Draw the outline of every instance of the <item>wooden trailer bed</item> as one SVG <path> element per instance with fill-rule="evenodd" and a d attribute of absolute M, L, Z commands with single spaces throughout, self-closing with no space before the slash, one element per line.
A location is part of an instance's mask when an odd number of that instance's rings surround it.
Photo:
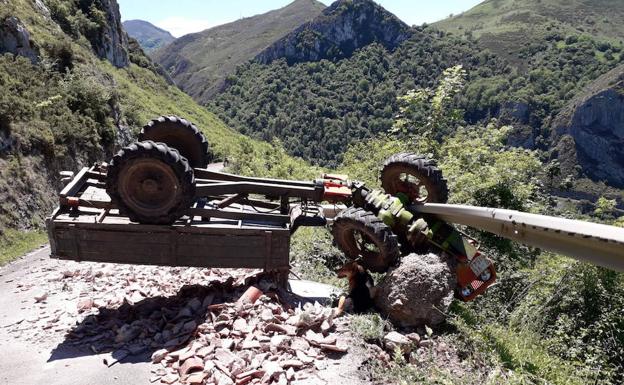
<path fill-rule="evenodd" d="M 272 214 L 273 210 L 235 204 L 219 212 L 219 217 L 204 217 L 189 215 L 171 225 L 146 225 L 132 222 L 114 207 L 105 191 L 101 173 L 95 168 L 85 168 L 60 192 L 60 205 L 46 222 L 51 248 L 51 257 L 66 260 L 158 265 L 227 268 L 256 268 L 279 273 L 282 278 L 287 277 L 289 269 L 290 223 L 285 215 Z"/>

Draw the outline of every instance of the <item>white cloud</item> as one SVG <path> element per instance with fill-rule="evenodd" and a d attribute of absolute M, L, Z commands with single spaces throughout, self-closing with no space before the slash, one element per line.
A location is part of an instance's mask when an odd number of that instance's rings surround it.
<path fill-rule="evenodd" d="M 205 19 L 194 19 L 177 16 L 172 16 L 155 23 L 155 25 L 170 32 L 176 38 L 190 33 L 199 32 L 218 25 L 223 24 L 223 22 L 207 20 Z"/>

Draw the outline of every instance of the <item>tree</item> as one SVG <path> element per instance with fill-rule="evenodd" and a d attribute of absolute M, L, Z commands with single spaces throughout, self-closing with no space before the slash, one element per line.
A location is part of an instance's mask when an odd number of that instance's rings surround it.
<path fill-rule="evenodd" d="M 612 218 L 616 208 L 617 203 L 616 200 L 608 199 L 602 195 L 596 202 L 595 205 L 594 215 L 602 219 L 608 219 Z"/>
<path fill-rule="evenodd" d="M 428 153 L 436 154 L 437 145 L 443 137 L 449 134 L 457 123 L 462 121 L 464 111 L 453 107 L 454 97 L 464 88 L 466 73 L 462 65 L 456 65 L 443 71 L 441 79 L 436 89 L 430 88 L 413 89 L 398 98 L 400 106 L 400 116 L 395 122 L 392 132 L 399 134 L 403 137 L 409 137 L 425 143 L 425 148 Z"/>

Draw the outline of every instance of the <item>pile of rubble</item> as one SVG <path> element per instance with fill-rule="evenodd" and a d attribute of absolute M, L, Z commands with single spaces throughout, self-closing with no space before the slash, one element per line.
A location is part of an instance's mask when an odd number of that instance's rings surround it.
<path fill-rule="evenodd" d="M 148 299 L 176 296 L 184 286 L 195 285 L 209 285 L 218 283 L 230 288 L 242 286 L 259 275 L 259 270 L 243 269 L 236 270 L 123 265 L 119 264 L 81 263 L 64 261 L 48 260 L 26 271 L 28 279 L 15 283 L 13 293 L 29 295 L 23 302 L 22 310 L 30 307 L 29 315 L 4 326 L 11 333 L 23 340 L 42 342 L 58 339 L 90 315 L 98 314 L 102 309 L 115 309 L 124 306 L 132 306 Z"/>
<path fill-rule="evenodd" d="M 71 347 L 82 349 L 88 354 L 102 354 L 104 364 L 111 366 L 131 356 L 151 357 L 153 364 L 151 382 L 169 384 L 308 384 L 321 383 L 315 373 L 327 366 L 327 357 L 338 357 L 348 350 L 347 337 L 337 327 L 334 309 L 311 303 L 294 305 L 257 271 L 157 267 L 65 262 L 60 270 L 57 261 L 51 261 L 30 271 L 29 283 L 16 283 L 15 291 L 30 295 L 28 302 L 36 311 L 33 315 L 8 326 L 9 332 L 17 338 L 35 341 L 56 334 L 57 349 Z"/>
<path fill-rule="evenodd" d="M 314 379 L 317 368 L 327 356 L 347 352 L 348 348 L 345 340 L 334 332 L 334 309 L 308 303 L 295 309 L 279 304 L 276 299 L 263 295 L 255 302 L 246 300 L 208 305 L 204 303 L 197 311 L 207 311 L 206 322 L 196 326 L 193 341 L 178 349 L 167 346 L 154 352 L 151 358 L 155 364 L 153 381 L 171 384 L 179 382 L 191 384 L 277 384 L 304 383 Z"/>

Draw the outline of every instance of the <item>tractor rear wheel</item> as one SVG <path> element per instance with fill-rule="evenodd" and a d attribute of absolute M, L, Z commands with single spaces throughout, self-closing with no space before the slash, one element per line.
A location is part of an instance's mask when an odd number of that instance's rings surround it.
<path fill-rule="evenodd" d="M 186 160 L 176 149 L 170 148 L 165 144 L 151 141 L 136 142 L 122 149 L 118 154 L 114 156 L 108 167 L 106 190 L 112 201 L 119 209 L 121 213 L 128 216 L 131 221 L 147 224 L 171 224 L 183 215 L 185 210 L 191 206 L 194 199 L 195 188 L 193 171 Z"/>
<path fill-rule="evenodd" d="M 372 213 L 361 208 L 350 207 L 339 214 L 334 221 L 332 231 L 335 241 L 339 249 L 345 253 L 348 258 L 355 259 L 362 256 L 361 265 L 374 272 L 384 272 L 397 261 L 400 255 L 399 245 L 396 237 L 385 223 Z"/>
<path fill-rule="evenodd" d="M 420 155 L 409 153 L 399 153 L 388 158 L 382 168 L 380 179 L 383 189 L 388 194 L 395 195 L 402 193 L 406 195 L 411 202 L 430 203 L 446 203 L 448 199 L 448 191 L 447 180 L 443 177 L 442 172 L 437 166 L 435 161 L 426 158 Z"/>
<path fill-rule="evenodd" d="M 151 140 L 155 142 L 160 142 L 164 143 L 168 146 L 177 150 L 187 159 L 192 168 L 205 168 L 211 160 L 208 143 L 205 137 L 195 125 L 185 119 L 175 116 L 163 116 L 152 120 L 144 126 L 139 135 L 139 141 Z"/>

